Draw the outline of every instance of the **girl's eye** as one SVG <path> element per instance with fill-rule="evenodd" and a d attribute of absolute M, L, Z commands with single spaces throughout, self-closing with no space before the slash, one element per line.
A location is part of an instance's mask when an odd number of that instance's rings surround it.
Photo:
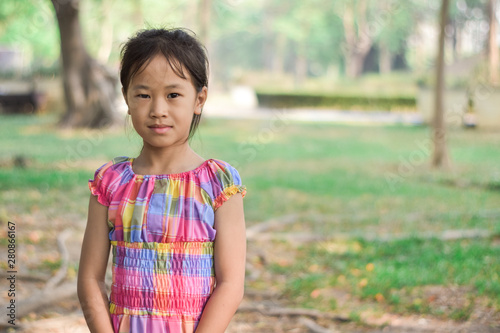
<path fill-rule="evenodd" d="M 149 95 L 145 94 L 138 94 L 137 96 L 140 98 L 149 98 Z"/>
<path fill-rule="evenodd" d="M 171 93 L 166 97 L 171 98 L 175 98 L 179 97 L 179 94 L 177 93 Z"/>

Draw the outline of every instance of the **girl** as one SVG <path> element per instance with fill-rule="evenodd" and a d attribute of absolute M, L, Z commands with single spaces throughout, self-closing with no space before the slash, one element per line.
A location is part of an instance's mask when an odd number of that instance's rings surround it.
<path fill-rule="evenodd" d="M 216 159 L 204 159 L 191 150 L 188 140 L 196 130 L 207 95 L 208 63 L 204 49 L 196 39 L 184 30 L 153 29 L 140 32 L 123 46 L 120 76 L 122 90 L 134 128 L 143 140 L 143 149 L 136 158 L 118 157 L 100 167 L 88 184 L 91 192 L 87 225 L 83 241 L 78 277 L 78 295 L 88 326 L 92 332 L 188 332 L 207 333 L 223 332 L 234 314 L 243 296 L 246 246 L 244 213 L 242 199 L 246 192 L 237 171 L 227 163 Z M 113 256 L 111 294 L 108 302 L 104 280 L 111 245 Z"/>

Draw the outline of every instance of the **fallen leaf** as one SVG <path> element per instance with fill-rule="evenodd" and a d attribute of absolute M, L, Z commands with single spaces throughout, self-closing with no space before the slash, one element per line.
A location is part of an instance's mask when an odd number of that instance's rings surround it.
<path fill-rule="evenodd" d="M 315 299 L 315 298 L 319 297 L 321 292 L 320 291 L 319 289 L 316 289 L 312 291 L 310 295 L 311 297 Z"/>

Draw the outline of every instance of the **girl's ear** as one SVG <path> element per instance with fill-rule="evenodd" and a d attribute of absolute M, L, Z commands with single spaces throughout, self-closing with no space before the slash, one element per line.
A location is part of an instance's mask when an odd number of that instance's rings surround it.
<path fill-rule="evenodd" d="M 208 90 L 206 86 L 204 86 L 201 91 L 197 94 L 195 106 L 194 113 L 199 115 L 202 111 L 202 109 L 207 99 L 208 95 Z"/>

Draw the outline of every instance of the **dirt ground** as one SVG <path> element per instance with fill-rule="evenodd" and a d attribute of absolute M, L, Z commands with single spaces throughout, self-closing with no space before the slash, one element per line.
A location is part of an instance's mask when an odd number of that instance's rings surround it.
<path fill-rule="evenodd" d="M 335 298 L 338 308 L 330 313 L 320 313 L 304 309 L 297 310 L 297 305 L 274 288 L 267 290 L 247 288 L 245 297 L 239 309 L 226 331 L 230 333 L 247 332 L 292 332 L 296 333 L 317 332 L 344 332 L 349 333 L 360 332 L 446 332 L 475 332 L 479 333 L 500 332 L 500 314 L 489 307 L 486 301 L 479 297 L 475 298 L 471 314 L 466 321 L 445 320 L 427 315 L 406 315 L 396 314 L 385 311 L 375 304 L 360 300 L 345 291 L 333 287 L 325 291 Z M 17 282 L 17 299 L 21 300 L 33 295 L 43 289 L 46 284 L 43 278 L 49 278 L 57 275 L 61 254 L 54 245 L 62 230 L 66 230 L 67 220 L 76 220 L 77 216 L 56 216 L 48 224 L 39 224 L 40 219 L 48 219 L 35 211 L 30 213 L 12 217 L 13 220 L 24 221 L 23 231 L 18 235 L 23 239 L 29 239 L 31 242 L 21 242 L 19 249 L 19 260 L 22 264 Z M 69 296 L 52 303 L 43 305 L 22 318 L 17 318 L 16 328 L 0 327 L 0 331 L 5 332 L 35 333 L 33 332 L 68 333 L 88 332 L 76 295 L 76 271 L 85 222 L 80 220 L 65 241 L 69 263 L 64 279 L 59 284 L 74 283 L 74 292 Z M 471 290 L 461 287 L 428 286 L 420 290 L 420 295 L 432 300 L 433 306 L 438 307 L 444 313 L 456 306 L 468 301 L 467 295 Z M 276 246 L 276 243 L 265 241 L 258 242 L 250 238 L 248 242 L 248 254 L 249 262 L 256 262 L 255 258 L 266 256 L 265 261 L 270 262 L 286 258 L 293 261 L 293 254 L 288 246 Z M 264 282 L 277 278 L 266 268 L 266 264 L 252 266 L 248 279 L 259 279 Z M 4 292 L 2 304 L 6 304 L 8 298 Z M 354 311 L 360 315 L 355 319 L 350 314 Z M 1 323 L 6 323 L 3 317 Z"/>
<path fill-rule="evenodd" d="M 500 327 L 496 326 L 473 319 L 466 322 L 445 321 L 421 316 L 401 316 L 387 313 L 380 316 L 367 313 L 364 317 L 365 323 L 361 324 L 351 321 L 341 322 L 333 320 L 321 319 L 316 321 L 303 316 L 271 316 L 255 311 L 248 312 L 243 311 L 236 314 L 226 331 L 227 333 L 252 332 L 258 333 L 271 332 L 292 332 L 296 333 L 319 332 L 373 333 L 380 332 L 412 332 L 419 333 L 442 332 L 451 333 L 466 332 L 487 333 L 500 332 Z M 78 301 L 74 298 L 62 301 L 52 307 L 38 314 L 31 314 L 21 321 L 21 327 L 14 332 L 31 333 L 39 332 L 56 333 L 72 333 L 89 332 L 86 326 L 85 321 L 79 308 Z M 260 301 L 252 300 L 247 297 L 242 303 L 241 308 Z M 309 328 L 304 322 L 316 322 L 316 330 Z M 5 330 L 9 333 L 14 330 Z"/>

